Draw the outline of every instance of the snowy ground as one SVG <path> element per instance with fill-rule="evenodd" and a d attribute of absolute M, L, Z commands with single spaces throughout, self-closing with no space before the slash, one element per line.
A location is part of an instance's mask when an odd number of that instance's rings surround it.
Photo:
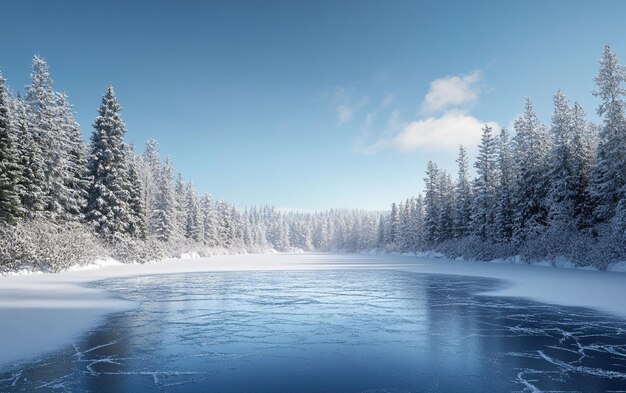
<path fill-rule="evenodd" d="M 501 263 L 454 261 L 441 258 L 414 257 L 395 255 L 332 254 L 320 253 L 299 253 L 295 254 L 276 254 L 225 256 L 209 258 L 174 259 L 147 265 L 125 265 L 106 263 L 96 269 L 71 271 L 60 274 L 35 274 L 0 277 L 0 367 L 24 359 L 33 357 L 61 346 L 95 325 L 108 313 L 133 307 L 132 303 L 113 298 L 110 294 L 80 285 L 87 282 L 108 278 L 160 274 L 219 271 L 264 270 L 363 269 L 391 269 L 425 273 L 453 274 L 503 279 L 509 284 L 491 295 L 523 297 L 554 304 L 588 307 L 626 317 L 626 272 L 603 272 L 575 269 L 557 269 L 549 267 Z"/>

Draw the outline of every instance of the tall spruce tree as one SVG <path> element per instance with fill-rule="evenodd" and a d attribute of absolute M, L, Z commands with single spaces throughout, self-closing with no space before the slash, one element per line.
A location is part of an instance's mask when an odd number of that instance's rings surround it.
<path fill-rule="evenodd" d="M 158 240 L 166 242 L 176 240 L 178 229 L 176 221 L 176 198 L 173 183 L 173 163 L 168 155 L 160 172 L 160 178 L 158 182 L 158 188 L 154 205 L 153 222 L 155 235 Z"/>
<path fill-rule="evenodd" d="M 49 68 L 44 59 L 39 56 L 34 56 L 32 63 L 31 82 L 26 88 L 26 101 L 28 105 L 28 115 L 30 132 L 34 141 L 39 147 L 40 159 L 45 180 L 40 185 L 44 194 L 40 196 L 46 216 L 54 219 L 60 213 L 61 205 L 64 201 L 61 175 L 67 168 L 66 157 L 63 153 L 63 148 L 67 142 L 65 136 L 60 129 L 58 120 L 59 113 L 56 96 L 53 89 L 53 82 L 50 76 Z"/>
<path fill-rule="evenodd" d="M 490 240 L 494 238 L 494 233 L 496 197 L 496 181 L 497 177 L 496 166 L 496 143 L 490 126 L 484 126 L 479 149 L 479 154 L 474 166 L 477 172 L 477 176 L 474 180 L 474 196 L 472 208 L 472 216 L 471 220 L 472 224 L 473 234 L 479 237 L 483 240 Z"/>
<path fill-rule="evenodd" d="M 144 151 L 141 157 L 140 176 L 143 186 L 142 198 L 146 213 L 146 220 L 148 223 L 148 231 L 151 235 L 155 233 L 155 224 L 154 220 L 155 214 L 155 204 L 158 192 L 158 185 L 160 178 L 160 171 L 161 165 L 158 144 L 156 140 L 151 138 L 146 142 Z"/>
<path fill-rule="evenodd" d="M 177 228 L 176 235 L 180 238 L 184 238 L 186 234 L 186 229 L 188 212 L 187 195 L 187 187 L 181 173 L 179 172 L 176 177 L 174 185 L 175 201 L 175 221 Z"/>
<path fill-rule="evenodd" d="M 424 240 L 427 246 L 432 246 L 436 241 L 439 213 L 439 184 L 440 170 L 434 162 L 430 161 L 427 163 L 426 178 L 424 179 L 425 185 L 425 196 L 424 201 L 425 207 L 424 230 Z"/>
<path fill-rule="evenodd" d="M 201 207 L 203 231 L 204 239 L 204 243 L 210 247 L 214 247 L 217 246 L 218 242 L 217 224 L 210 194 L 205 193 L 202 198 Z"/>
<path fill-rule="evenodd" d="M 576 228 L 584 232 L 588 232 L 593 226 L 594 199 L 590 191 L 593 166 L 596 156 L 596 142 L 595 127 L 588 122 L 584 111 L 579 103 L 575 103 L 572 116 L 573 128 L 573 132 L 571 144 L 571 152 L 574 163 L 572 181 L 572 185 L 574 192 L 574 217 Z"/>
<path fill-rule="evenodd" d="M 550 130 L 552 138 L 552 147 L 549 153 L 547 163 L 547 176 L 550 180 L 548 186 L 548 194 L 545 201 L 546 205 L 548 224 L 551 229 L 561 232 L 574 229 L 574 223 L 575 191 L 573 181 L 575 166 L 572 151 L 573 129 L 573 114 L 565 95 L 559 90 L 554 97 L 554 111 L 552 117 L 552 124 Z"/>
<path fill-rule="evenodd" d="M 438 199 L 439 203 L 436 236 L 436 242 L 441 242 L 452 239 L 454 236 L 454 209 L 455 205 L 454 194 L 454 187 L 452 179 L 450 175 L 447 171 L 443 171 L 439 177 L 439 183 L 438 187 L 439 197 Z"/>
<path fill-rule="evenodd" d="M 43 161 L 42 148 L 35 138 L 34 131 L 30 126 L 29 114 L 27 109 L 28 107 L 19 95 L 12 100 L 11 112 L 12 114 L 12 124 L 17 140 L 17 148 L 21 173 L 19 184 L 19 189 L 21 204 L 28 219 L 33 219 L 42 216 L 44 210 L 45 194 L 45 185 L 46 181 L 43 166 Z"/>
<path fill-rule="evenodd" d="M 23 211 L 19 195 L 19 186 L 22 174 L 19 165 L 18 152 L 15 145 L 16 142 L 12 126 L 10 106 L 10 97 L 2 74 L 0 72 L 0 222 L 15 224 L 22 215 Z"/>
<path fill-rule="evenodd" d="M 417 198 L 415 202 L 415 206 L 414 210 L 412 214 L 412 220 L 413 242 L 411 251 L 415 253 L 420 250 L 423 250 L 424 246 L 424 199 L 422 194 L 420 193 Z"/>
<path fill-rule="evenodd" d="M 185 234 L 186 238 L 190 239 L 196 242 L 201 242 L 203 239 L 203 227 L 201 219 L 201 213 L 199 197 L 191 179 L 187 185 L 186 196 L 186 217 Z"/>
<path fill-rule="evenodd" d="M 130 220 L 128 228 L 128 235 L 144 240 L 147 238 L 147 225 L 145 208 L 143 196 L 144 188 L 139 172 L 141 161 L 139 157 L 135 155 L 132 146 L 127 146 L 127 176 L 129 187 L 129 191 L 128 203 L 130 210 Z"/>
<path fill-rule="evenodd" d="M 594 218 L 599 232 L 606 232 L 608 225 L 615 214 L 615 209 L 618 203 L 623 197 L 626 173 L 626 122 L 624 112 L 624 95 L 626 91 L 623 86 L 626 76 L 624 69 L 619 63 L 616 55 L 609 46 L 605 46 L 600 62 L 600 69 L 594 80 L 597 87 L 593 94 L 600 98 L 601 102 L 597 110 L 598 115 L 602 117 L 603 122 L 600 128 L 597 158 L 592 177 L 591 193 L 595 200 Z"/>
<path fill-rule="evenodd" d="M 469 161 L 466 150 L 463 146 L 459 146 L 459 154 L 456 161 L 458 165 L 458 176 L 455 189 L 455 199 L 456 201 L 454 215 L 454 221 L 455 237 L 464 237 L 469 233 L 470 227 L 472 203 L 472 199 L 471 184 L 469 176 Z"/>
<path fill-rule="evenodd" d="M 59 177 L 63 179 L 63 185 L 64 189 L 62 193 L 65 198 L 61 206 L 64 212 L 65 217 L 77 220 L 82 219 L 88 193 L 89 181 L 86 175 L 86 147 L 81 135 L 80 127 L 75 118 L 71 104 L 68 102 L 66 94 L 62 92 L 58 96 L 59 119 L 60 131 L 64 136 L 66 143 L 63 147 L 60 153 L 66 155 L 63 161 L 66 165 L 65 170 Z"/>
<path fill-rule="evenodd" d="M 121 109 L 114 92 L 113 87 L 109 84 L 104 95 L 93 125 L 94 129 L 91 140 L 91 148 L 88 160 L 88 173 L 91 179 L 85 213 L 85 220 L 95 228 L 96 232 L 107 238 L 128 233 L 131 220 L 131 210 L 129 204 L 129 185 L 125 143 L 122 141 L 126 130 L 120 115 Z"/>
<path fill-rule="evenodd" d="M 496 191 L 497 201 L 495 220 L 495 233 L 494 237 L 497 242 L 509 242 L 513 234 L 514 210 L 513 186 L 514 180 L 513 165 L 508 131 L 502 127 L 497 144 L 497 163 L 499 180 Z"/>
<path fill-rule="evenodd" d="M 534 110 L 531 99 L 527 97 L 524 112 L 515 122 L 514 152 L 517 178 L 515 188 L 516 202 L 515 200 L 516 213 L 513 239 L 520 244 L 530 235 L 537 236 L 544 230 L 547 220 L 547 212 L 544 200 L 547 194 L 548 184 L 545 174 L 547 155 L 549 148 L 549 139 L 545 128 L 539 120 Z"/>

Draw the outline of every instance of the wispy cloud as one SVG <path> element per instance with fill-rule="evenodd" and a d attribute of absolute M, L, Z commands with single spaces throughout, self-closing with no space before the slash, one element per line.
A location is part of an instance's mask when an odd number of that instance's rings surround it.
<path fill-rule="evenodd" d="M 378 116 L 380 112 L 390 107 L 393 102 L 395 98 L 394 94 L 388 93 L 382 100 L 379 105 L 376 109 L 372 111 L 367 113 L 365 117 L 365 128 L 369 128 L 374 122 Z"/>
<path fill-rule="evenodd" d="M 429 90 L 422 102 L 420 112 L 423 114 L 428 114 L 440 111 L 444 111 L 450 108 L 457 108 L 460 106 L 466 106 L 472 103 L 477 99 L 480 92 L 480 87 L 479 83 L 483 77 L 481 71 L 474 71 L 468 74 L 457 76 L 448 76 L 431 81 Z"/>
<path fill-rule="evenodd" d="M 356 113 L 368 104 L 369 104 L 369 98 L 365 96 L 364 97 L 354 98 L 347 89 L 340 87 L 335 89 L 332 95 L 332 102 L 335 107 L 337 118 L 337 125 L 340 126 L 345 124 L 351 121 Z"/>

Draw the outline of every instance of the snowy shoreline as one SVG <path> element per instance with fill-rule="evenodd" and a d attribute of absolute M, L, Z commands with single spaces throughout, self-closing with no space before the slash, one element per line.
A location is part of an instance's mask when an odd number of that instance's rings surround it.
<path fill-rule="evenodd" d="M 519 297 L 552 304 L 591 308 L 626 318 L 626 302 L 620 301 L 626 297 L 626 274 L 621 272 L 607 272 L 579 269 L 564 269 L 533 265 L 449 260 L 444 258 L 387 254 L 280 253 L 266 254 L 234 255 L 204 258 L 171 259 L 144 265 L 106 263 L 100 268 L 89 270 L 73 270 L 58 274 L 25 274 L 0 277 L 0 317 L 3 333 L 0 337 L 0 369 L 10 368 L 15 364 L 59 348 L 100 323 L 108 314 L 132 308 L 134 304 L 115 297 L 107 291 L 85 287 L 87 283 L 104 279 L 146 275 L 203 272 L 267 270 L 363 269 L 389 269 L 421 273 L 446 274 L 501 279 L 508 284 L 485 295 Z"/>

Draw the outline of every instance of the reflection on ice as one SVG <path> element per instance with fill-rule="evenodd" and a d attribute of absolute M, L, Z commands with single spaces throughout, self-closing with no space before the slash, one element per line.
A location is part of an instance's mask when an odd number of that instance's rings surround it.
<path fill-rule="evenodd" d="M 162 391 L 279 392 L 364 392 L 605 391 L 626 391 L 626 334 L 624 321 L 585 309 L 558 307 L 526 301 L 476 295 L 500 285 L 495 280 L 389 271 L 339 271 L 214 273 L 145 277 L 104 281 L 97 284 L 141 304 L 139 308 L 113 315 L 103 325 L 67 349 L 0 374 L 0 391 L 26 391 L 31 390 L 112 392 Z"/>

